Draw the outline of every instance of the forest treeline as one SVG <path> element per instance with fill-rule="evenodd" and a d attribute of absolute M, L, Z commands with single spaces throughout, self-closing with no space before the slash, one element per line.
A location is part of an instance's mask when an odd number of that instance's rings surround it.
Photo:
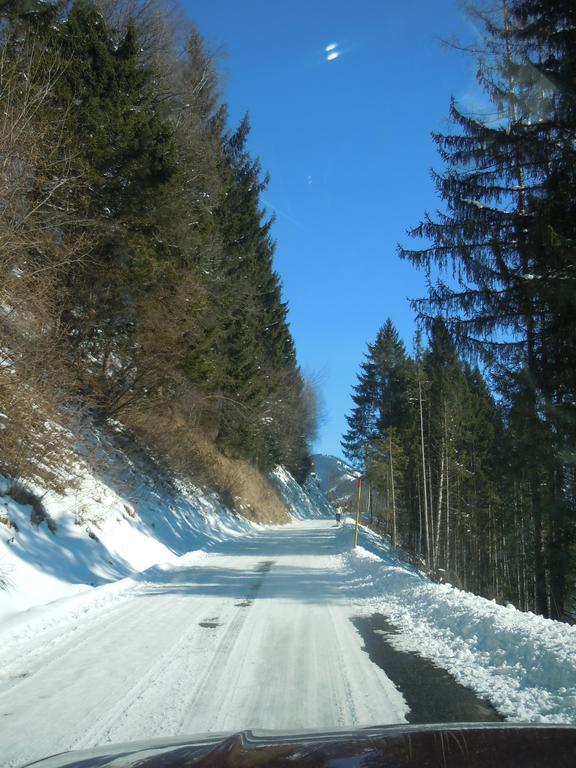
<path fill-rule="evenodd" d="M 426 272 L 429 295 L 414 303 L 421 324 L 429 333 L 429 346 L 408 357 L 391 322 L 386 323 L 371 343 L 355 389 L 353 408 L 343 445 L 346 456 L 365 471 L 373 494 L 372 509 L 394 539 L 423 559 L 428 569 L 465 588 L 553 618 L 574 619 L 576 608 L 576 4 L 567 0 L 503 0 L 490 12 L 479 9 L 472 12 L 484 31 L 484 43 L 479 45 L 478 82 L 486 98 L 483 113 L 467 114 L 453 101 L 450 107 L 451 130 L 433 135 L 444 167 L 433 174 L 442 208 L 436 215 L 426 215 L 410 234 L 421 242 L 414 248 L 400 247 L 400 255 Z"/>
<path fill-rule="evenodd" d="M 214 59 L 194 26 L 185 22 L 156 0 L 113 2 L 109 0 L 9 0 L 0 5 L 0 427 L 0 472 L 16 477 L 41 477 L 45 483 L 57 474 L 70 418 L 99 418 L 124 424 L 179 472 L 214 462 L 215 454 L 245 461 L 264 472 L 281 462 L 300 480 L 309 471 L 309 440 L 315 429 L 316 409 L 313 394 L 298 365 L 279 279 L 273 264 L 272 222 L 259 201 L 268 179 L 248 150 L 249 118 L 230 128 Z"/>

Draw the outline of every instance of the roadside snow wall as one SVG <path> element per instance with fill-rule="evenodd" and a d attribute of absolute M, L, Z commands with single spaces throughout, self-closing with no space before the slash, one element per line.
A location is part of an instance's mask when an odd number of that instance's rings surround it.
<path fill-rule="evenodd" d="M 370 599 L 362 609 L 364 613 L 383 613 L 400 631 L 400 635 L 388 639 L 397 649 L 422 655 L 448 671 L 462 684 L 489 699 L 508 720 L 556 723 L 576 723 L 576 627 L 517 610 L 513 605 L 504 606 L 446 584 L 434 583 L 398 557 L 396 550 L 368 529 L 361 528 L 360 547 L 344 555 L 357 577 L 379 596 Z"/>
<path fill-rule="evenodd" d="M 32 494 L 28 504 L 27 494 L 0 475 L 0 576 L 7 584 L 7 588 L 0 591 L 0 620 L 19 611 L 127 577 L 158 563 L 171 563 L 184 553 L 209 547 L 216 542 L 243 535 L 259 526 L 225 507 L 217 495 L 166 474 L 148 456 L 135 459 L 95 434 L 106 462 L 99 462 L 98 471 L 80 460 L 74 482 L 65 492 L 58 494 L 39 487 L 26 487 Z M 278 468 L 271 478 L 295 518 L 320 517 L 331 514 L 329 506 L 318 492 L 309 496 L 284 468 Z"/>

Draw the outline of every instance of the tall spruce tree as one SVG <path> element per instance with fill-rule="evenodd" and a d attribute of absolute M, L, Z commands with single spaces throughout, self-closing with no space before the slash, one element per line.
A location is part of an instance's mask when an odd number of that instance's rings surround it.
<path fill-rule="evenodd" d="M 463 349 L 482 355 L 488 364 L 504 366 L 510 373 L 524 369 L 531 384 L 531 419 L 534 448 L 525 460 L 530 463 L 532 480 L 531 497 L 537 610 L 546 616 L 549 609 L 546 576 L 544 517 L 549 506 L 549 473 L 554 471 L 548 456 L 538 449 L 542 418 L 548 423 L 541 406 L 546 394 L 548 332 L 546 307 L 537 281 L 542 254 L 530 233 L 540 226 L 531 200 L 539 196 L 547 160 L 539 135 L 543 106 L 534 100 L 534 90 L 542 85 L 522 57 L 507 13 L 498 24 L 486 19 L 488 46 L 493 55 L 491 64 L 481 63 L 478 78 L 494 105 L 497 119 L 483 120 L 463 114 L 453 102 L 450 115 L 459 132 L 434 137 L 447 169 L 435 177 L 439 193 L 446 204 L 446 212 L 434 219 L 427 217 L 411 234 L 431 242 L 420 250 L 400 249 L 401 255 L 431 273 L 433 267 L 451 268 L 454 281 L 436 280 L 427 299 L 415 303 L 422 317 L 430 321 L 438 310 L 444 312 L 450 329 Z"/>
<path fill-rule="evenodd" d="M 131 336 L 137 321 L 136 301 L 155 281 L 155 265 L 163 259 L 161 243 L 156 240 L 155 210 L 165 185 L 174 173 L 175 159 L 171 127 L 162 114 L 153 89 L 153 73 L 141 65 L 138 41 L 134 28 L 130 26 L 118 45 L 112 30 L 90 0 L 76 0 L 60 27 L 58 45 L 62 55 L 69 63 L 58 82 L 58 97 L 68 109 L 68 131 L 85 138 L 77 150 L 75 161 L 85 181 L 80 201 L 84 215 L 92 224 L 92 257 L 72 277 L 69 287 L 69 301 L 64 313 L 64 319 L 88 370 L 93 369 L 93 376 L 99 377 L 98 391 L 106 399 L 113 383 L 120 381 L 120 370 L 133 371 L 130 356 Z M 108 376 L 108 367 L 113 357 L 117 371 L 114 380 Z"/>
<path fill-rule="evenodd" d="M 534 172 L 539 185 L 527 196 L 527 207 L 530 212 L 529 237 L 535 256 L 531 281 L 539 301 L 542 329 L 540 384 L 542 393 L 541 408 L 550 427 L 547 443 L 556 461 L 549 462 L 546 483 L 548 490 L 545 540 L 547 549 L 549 615 L 557 619 L 565 616 L 567 591 L 576 579 L 576 500 L 573 492 L 576 463 L 573 448 L 576 432 L 574 405 L 576 401 L 576 301 L 576 147 L 573 139 L 576 129 L 576 9 L 572 3 L 561 0 L 546 3 L 539 0 L 510 0 L 509 9 L 511 34 L 520 52 L 523 67 L 530 70 L 538 84 L 540 97 L 539 118 L 535 123 L 534 137 L 541 163 Z"/>
<path fill-rule="evenodd" d="M 302 416 L 301 427 L 305 421 L 305 387 L 297 367 L 294 346 L 287 322 L 287 307 L 282 299 L 280 281 L 273 267 L 274 244 L 270 232 L 273 220 L 267 219 L 260 205 L 260 196 L 269 181 L 262 175 L 259 161 L 251 158 L 246 147 L 250 126 L 246 116 L 235 132 L 223 137 L 222 170 L 223 192 L 214 211 L 214 227 L 221 244 L 221 257 L 210 273 L 209 284 L 216 311 L 203 339 L 192 345 L 186 354 L 184 368 L 191 381 L 204 390 L 209 390 L 212 407 L 206 418 L 212 422 L 218 444 L 230 454 L 247 456 L 265 469 L 284 460 L 301 476 L 307 463 L 306 435 L 293 432 L 295 414 Z"/>
<path fill-rule="evenodd" d="M 424 357 L 424 373 L 427 383 L 426 417 L 425 421 L 428 471 L 428 499 L 430 510 L 430 563 L 432 567 L 444 567 L 449 557 L 448 550 L 450 546 L 449 535 L 453 522 L 453 510 L 450 505 L 449 490 L 454 478 L 454 460 L 460 446 L 465 424 L 466 397 L 468 393 L 462 365 L 442 319 L 437 317 L 431 327 L 429 349 Z"/>
<path fill-rule="evenodd" d="M 347 418 L 349 428 L 343 437 L 342 444 L 345 456 L 361 467 L 365 467 L 369 442 L 391 428 L 402 428 L 408 418 L 406 397 L 407 365 L 405 348 L 391 320 L 389 318 L 378 332 L 375 342 L 368 345 L 368 351 L 365 356 L 352 397 L 354 404 L 352 412 Z"/>

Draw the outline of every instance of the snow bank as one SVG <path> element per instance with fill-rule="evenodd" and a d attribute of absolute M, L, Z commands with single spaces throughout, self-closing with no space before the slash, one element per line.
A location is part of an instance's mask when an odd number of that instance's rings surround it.
<path fill-rule="evenodd" d="M 435 584 L 398 559 L 392 548 L 367 529 L 362 529 L 359 548 L 343 556 L 358 575 L 372 585 L 377 595 L 364 604 L 363 611 L 384 613 L 401 631 L 401 635 L 389 639 L 398 649 L 420 653 L 451 673 L 461 683 L 491 701 L 507 720 L 558 723 L 576 723 L 576 627 L 517 610 L 512 606 L 503 606 L 445 584 Z"/>
<path fill-rule="evenodd" d="M 79 464 L 75 486 L 60 494 L 33 487 L 34 495 L 40 499 L 46 518 L 40 522 L 30 505 L 16 502 L 10 494 L 10 482 L 0 476 L 0 574 L 8 581 L 8 589 L 0 591 L 0 622 L 21 611 L 124 579 L 160 563 L 173 563 L 184 554 L 209 547 L 217 542 L 244 535 L 258 526 L 223 506 L 218 497 L 192 484 L 168 476 L 157 467 L 149 457 L 132 458 L 101 434 L 94 434 L 93 438 L 103 459 L 96 470 L 87 463 Z M 274 475 L 279 489 L 293 513 L 302 516 L 318 517 L 326 514 L 319 499 L 311 500 L 285 469 L 279 467 Z"/>

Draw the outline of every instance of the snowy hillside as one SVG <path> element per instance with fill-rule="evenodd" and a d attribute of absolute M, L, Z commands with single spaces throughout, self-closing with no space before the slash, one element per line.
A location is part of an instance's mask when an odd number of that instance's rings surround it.
<path fill-rule="evenodd" d="M 162 472 L 150 459 L 136 461 L 107 442 L 102 446 L 106 460 L 96 471 L 83 463 L 74 486 L 59 494 L 35 487 L 31 497 L 0 475 L 0 577 L 7 582 L 7 589 L 0 591 L 0 620 L 16 612 L 125 578 L 159 563 L 174 564 L 181 555 L 239 536 L 262 527 L 227 509 L 217 496 Z M 332 516 L 331 509 L 320 493 L 308 495 L 284 468 L 278 468 L 272 479 L 294 518 Z"/>
<path fill-rule="evenodd" d="M 312 475 L 308 477 L 303 488 L 297 484 L 284 467 L 278 467 L 272 475 L 276 485 L 289 508 L 291 516 L 296 519 L 331 518 L 334 514 L 334 510 L 319 484 L 317 478 Z"/>
<path fill-rule="evenodd" d="M 314 469 L 320 487 L 330 502 L 335 506 L 340 505 L 345 506 L 349 500 L 356 492 L 356 483 L 359 473 L 343 460 L 331 455 L 316 454 L 312 456 Z"/>

